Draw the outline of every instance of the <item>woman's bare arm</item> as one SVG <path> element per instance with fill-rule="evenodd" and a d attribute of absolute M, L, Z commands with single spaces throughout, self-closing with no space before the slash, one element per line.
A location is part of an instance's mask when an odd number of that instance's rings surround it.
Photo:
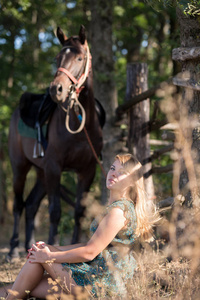
<path fill-rule="evenodd" d="M 78 248 L 84 246 L 85 246 L 86 243 L 79 243 L 77 244 L 73 244 L 65 246 L 56 246 L 57 249 L 61 251 L 66 251 Z"/>
<path fill-rule="evenodd" d="M 111 210 L 103 219 L 99 225 L 96 231 L 92 237 L 87 244 L 80 245 L 75 248 L 62 251 L 51 251 L 51 249 L 47 247 L 42 248 L 44 249 L 39 249 L 34 245 L 34 251 L 31 252 L 30 261 L 34 263 L 34 262 L 38 262 L 43 263 L 47 261 L 53 261 L 57 263 L 64 263 L 62 262 L 73 263 L 84 262 L 93 260 L 95 257 L 109 245 L 120 230 L 124 227 L 125 223 L 125 218 L 123 212 L 120 208 L 116 207 Z"/>

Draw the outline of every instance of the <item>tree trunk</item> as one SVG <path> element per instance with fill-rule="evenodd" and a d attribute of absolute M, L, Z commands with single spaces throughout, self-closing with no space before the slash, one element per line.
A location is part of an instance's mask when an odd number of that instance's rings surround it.
<path fill-rule="evenodd" d="M 114 157 L 118 151 L 118 135 L 117 130 L 113 126 L 115 115 L 115 110 L 117 106 L 117 96 L 114 78 L 114 65 L 112 47 L 112 21 L 113 1 L 108 1 L 105 6 L 105 1 L 101 0 L 91 1 L 90 0 L 92 20 L 91 18 L 91 42 L 92 46 L 91 48 L 93 72 L 94 76 L 94 95 L 102 104 L 106 112 L 106 123 L 103 132 L 104 145 L 103 152 L 103 163 L 105 171 L 107 172 L 108 168 L 113 161 Z M 102 201 L 105 203 L 107 199 L 107 192 L 105 186 L 105 179 L 103 176 L 102 181 Z"/>
<path fill-rule="evenodd" d="M 5 176 L 3 170 L 3 154 L 2 139 L 2 135 L 0 132 L 0 224 L 2 224 L 4 223 L 6 208 L 6 193 L 5 180 Z"/>
<path fill-rule="evenodd" d="M 154 187 L 152 178 L 151 173 L 152 166 L 148 159 L 150 157 L 150 153 L 149 132 L 147 125 L 150 119 L 150 101 L 151 100 L 147 99 L 137 104 L 131 109 L 130 109 L 128 114 L 129 122 L 129 130 L 128 145 L 129 151 L 135 155 L 139 161 L 143 164 L 145 183 L 145 188 L 148 195 L 151 200 L 154 196 Z M 127 82 L 126 99 L 137 95 L 147 90 L 148 84 L 147 80 L 148 72 L 147 64 L 143 63 L 137 63 L 133 64 L 128 64 L 127 69 Z"/>
<path fill-rule="evenodd" d="M 185 87 L 182 94 L 182 100 L 180 108 L 180 119 L 182 139 L 182 146 L 181 152 L 183 156 L 185 167 L 184 171 L 180 174 L 180 188 L 186 198 L 185 203 L 189 206 L 193 203 L 197 204 L 198 194 L 198 181 L 200 176 L 199 172 L 200 152 L 200 139 L 199 137 L 200 127 L 191 127 L 192 122 L 196 119 L 199 123 L 200 103 L 200 92 L 197 88 L 195 91 L 190 83 L 191 81 L 194 86 L 198 86 L 200 81 L 200 74 L 199 70 L 200 62 L 200 55 L 198 55 L 198 51 L 194 51 L 200 46 L 199 34 L 200 36 L 200 24 L 198 19 L 193 17 L 185 16 L 181 10 L 177 7 L 177 14 L 180 27 L 181 51 L 178 49 L 173 49 L 173 59 L 181 61 L 183 79 L 182 82 L 185 81 Z M 192 51 L 189 50 L 193 47 Z M 194 58 L 194 53 L 196 53 Z"/>

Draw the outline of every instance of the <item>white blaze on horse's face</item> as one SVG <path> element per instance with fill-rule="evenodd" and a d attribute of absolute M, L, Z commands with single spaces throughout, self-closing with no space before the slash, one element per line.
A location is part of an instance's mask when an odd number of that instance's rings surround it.
<path fill-rule="evenodd" d="M 70 51 L 70 48 L 67 48 L 65 52 L 67 55 Z"/>

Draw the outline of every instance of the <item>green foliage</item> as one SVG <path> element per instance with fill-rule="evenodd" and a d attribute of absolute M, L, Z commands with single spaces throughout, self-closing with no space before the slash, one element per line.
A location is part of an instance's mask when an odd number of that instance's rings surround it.
<path fill-rule="evenodd" d="M 198 17 L 200 14 L 200 1 L 192 0 L 192 2 L 191 0 L 189 4 L 188 2 L 186 7 L 184 7 L 184 10 L 185 14 L 193 17 Z"/>
<path fill-rule="evenodd" d="M 66 209 L 62 209 L 62 214 L 60 222 L 58 227 L 58 231 L 60 238 L 59 244 L 62 245 L 67 244 L 65 243 L 64 242 L 64 238 L 65 240 L 66 236 L 72 236 L 73 231 L 74 227 L 74 214 L 73 210 L 67 210 L 66 212 Z"/>
<path fill-rule="evenodd" d="M 152 6 L 155 10 L 162 10 L 162 7 L 175 6 L 179 6 L 186 15 L 193 17 L 198 17 L 200 14 L 200 1 L 198 0 L 189 0 L 191 1 L 183 0 L 145 0 L 145 2 L 146 2 Z"/>
<path fill-rule="evenodd" d="M 7 149 L 8 128 L 11 115 L 14 110 L 18 105 L 21 94 L 25 91 L 40 93 L 44 92 L 52 80 L 55 72 L 55 58 L 60 48 L 59 43 L 54 33 L 58 25 L 65 31 L 66 35 L 77 34 L 81 24 L 84 24 L 88 33 L 88 39 L 90 43 L 90 27 L 91 13 L 90 2 L 86 0 L 67 1 L 65 0 L 34 0 L 2 0 L 0 4 L 1 13 L 0 18 L 0 62 L 1 66 L 0 81 L 1 86 L 0 95 L 0 130 L 4 147 L 6 177 L 10 178 L 11 171 L 10 170 Z M 176 23 L 176 19 L 175 8 L 171 5 L 178 2 L 187 9 L 189 1 L 167 1 L 113 0 L 113 57 L 115 64 L 115 70 L 114 74 L 100 74 L 101 80 L 107 80 L 107 76 L 114 76 L 118 94 L 118 100 L 119 104 L 124 101 L 126 90 L 126 69 L 127 63 L 132 63 L 140 61 L 148 63 L 149 73 L 149 87 L 153 86 L 172 75 L 173 71 L 173 65 L 171 57 L 171 50 L 179 45 L 177 27 L 171 25 Z M 70 189 L 75 189 L 75 180 L 73 175 L 64 175 L 63 183 Z M 100 182 L 99 175 L 101 171 L 98 170 L 95 184 Z M 195 5 L 197 1 L 190 1 L 190 6 Z M 92 189 L 96 190 L 93 184 Z"/>

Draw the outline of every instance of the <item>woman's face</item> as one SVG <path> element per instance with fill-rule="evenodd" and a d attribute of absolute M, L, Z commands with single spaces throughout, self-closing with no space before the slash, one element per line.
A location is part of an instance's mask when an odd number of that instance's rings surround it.
<path fill-rule="evenodd" d="M 122 189 L 122 190 L 127 187 L 130 186 L 131 180 L 130 175 L 120 163 L 120 162 L 117 158 L 111 166 L 109 171 L 108 172 L 106 181 L 106 185 L 108 189 Z"/>

